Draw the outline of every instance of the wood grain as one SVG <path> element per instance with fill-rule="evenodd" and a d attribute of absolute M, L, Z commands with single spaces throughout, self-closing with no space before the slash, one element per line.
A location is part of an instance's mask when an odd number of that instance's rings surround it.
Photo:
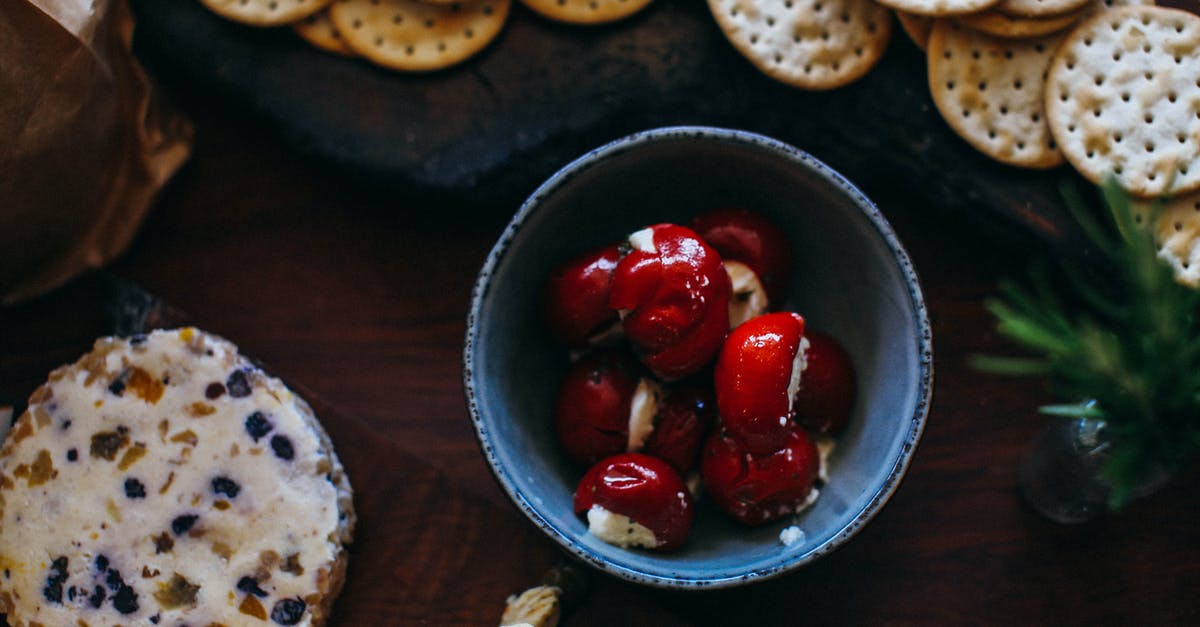
<path fill-rule="evenodd" d="M 195 92 L 180 100 L 198 124 L 196 156 L 166 192 L 142 233 L 113 270 L 163 297 L 335 409 L 322 412 L 354 482 L 363 522 L 345 595 L 336 608 L 339 625 L 494 625 L 505 597 L 534 581 L 554 558 L 557 550 L 511 507 L 489 474 L 476 447 L 461 390 L 460 360 L 466 308 L 474 275 L 514 205 L 498 203 L 485 213 L 365 186 L 293 154 L 255 119 Z M 1052 398 L 1039 381 L 987 377 L 965 366 L 971 353 L 1008 351 L 982 306 L 998 279 L 1019 272 L 1033 249 L 1002 247 L 885 181 L 864 185 L 905 241 L 921 276 L 934 328 L 936 383 L 927 429 L 904 482 L 881 514 L 844 548 L 797 574 L 744 589 L 691 595 L 647 591 L 601 576 L 585 604 L 565 622 L 566 627 L 599 625 L 988 624 L 1200 624 L 1200 491 L 1193 489 L 1200 473 L 1192 466 L 1163 491 L 1118 516 L 1073 529 L 1049 524 L 1024 507 L 1015 491 L 1015 467 L 1022 448 L 1043 422 L 1033 407 Z M 95 281 L 83 280 L 32 304 L 0 311 L 0 389 L 32 388 L 53 366 L 81 355 L 103 324 Z"/>

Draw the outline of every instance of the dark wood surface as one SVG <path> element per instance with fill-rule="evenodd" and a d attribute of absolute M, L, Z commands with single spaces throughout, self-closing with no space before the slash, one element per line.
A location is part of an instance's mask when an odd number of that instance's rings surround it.
<path fill-rule="evenodd" d="M 292 152 L 244 112 L 217 105 L 199 90 L 173 93 L 198 124 L 195 156 L 168 189 L 131 249 L 111 268 L 189 313 L 199 325 L 227 337 L 317 398 L 356 488 L 363 521 L 347 592 L 337 607 L 338 625 L 495 625 L 506 596 L 528 585 L 553 561 L 556 549 L 515 511 L 492 480 L 476 447 L 461 391 L 460 354 L 471 283 L 513 206 L 498 205 L 485 212 L 364 187 Z M 936 385 L 927 429 L 903 484 L 878 517 L 846 547 L 798 573 L 737 591 L 678 594 L 644 590 L 602 576 L 566 625 L 965 624 L 1200 624 L 1200 472 L 1190 467 L 1164 490 L 1120 515 L 1070 529 L 1046 522 L 1023 505 L 1015 490 L 1015 466 L 1022 448 L 1043 422 L 1033 408 L 1051 398 L 1039 381 L 993 378 L 970 370 L 964 362 L 972 353 L 1007 351 L 982 306 L 998 279 L 1018 271 L 1030 251 L 999 245 L 889 184 L 865 185 L 905 242 L 920 273 L 934 327 Z M 0 313 L 0 390 L 27 390 L 52 367 L 84 352 L 104 322 L 94 278 L 77 282 L 41 300 Z"/>

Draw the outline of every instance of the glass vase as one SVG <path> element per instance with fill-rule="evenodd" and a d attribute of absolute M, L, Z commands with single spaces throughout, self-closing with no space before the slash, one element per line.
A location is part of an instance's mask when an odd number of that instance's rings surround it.
<path fill-rule="evenodd" d="M 1113 443 L 1108 439 L 1103 420 L 1084 418 L 1055 418 L 1034 438 L 1026 450 L 1019 467 L 1019 488 L 1026 502 L 1042 516 L 1061 524 L 1077 524 L 1092 520 L 1106 513 L 1112 486 L 1102 473 L 1111 453 Z M 1172 474 L 1164 464 L 1151 467 L 1139 480 L 1130 493 L 1130 501 L 1150 495 L 1166 484 Z"/>

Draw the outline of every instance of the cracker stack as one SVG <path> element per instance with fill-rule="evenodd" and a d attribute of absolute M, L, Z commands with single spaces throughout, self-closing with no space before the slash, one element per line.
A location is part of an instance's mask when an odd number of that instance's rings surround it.
<path fill-rule="evenodd" d="M 301 39 L 322 50 L 344 56 L 357 56 L 389 69 L 406 72 L 425 72 L 443 69 L 462 63 L 487 47 L 501 32 L 510 12 L 512 0 L 199 0 L 202 4 L 220 16 L 247 25 L 260 27 L 289 26 Z M 588 25 L 614 22 L 636 14 L 650 4 L 652 0 L 521 0 L 525 6 L 545 18 L 570 24 Z"/>
<path fill-rule="evenodd" d="M 301 38 L 319 49 L 340 55 L 361 57 L 383 67 L 400 71 L 423 72 L 439 70 L 461 63 L 483 50 L 499 35 L 509 15 L 512 0 L 199 0 L 207 7 L 222 17 L 252 26 L 289 26 Z"/>

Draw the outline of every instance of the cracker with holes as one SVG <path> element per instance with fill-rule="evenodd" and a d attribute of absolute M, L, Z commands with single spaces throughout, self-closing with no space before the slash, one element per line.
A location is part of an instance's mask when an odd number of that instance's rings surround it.
<path fill-rule="evenodd" d="M 526 7 L 548 19 L 571 24 L 599 24 L 617 21 L 633 15 L 648 6 L 652 0 L 521 0 Z"/>
<path fill-rule="evenodd" d="M 881 4 L 897 11 L 934 17 L 941 17 L 974 13 L 996 5 L 1003 0 L 877 0 Z"/>
<path fill-rule="evenodd" d="M 1171 265 L 1179 282 L 1194 288 L 1200 288 L 1200 192 L 1193 193 L 1171 199 L 1164 204 L 1154 226 L 1155 239 L 1159 247 L 1159 256 Z M 1135 206 L 1136 215 L 1143 216 L 1148 214 L 1146 202 Z"/>
<path fill-rule="evenodd" d="M 339 32 L 326 11 L 321 11 L 317 13 L 292 24 L 293 30 L 303 39 L 319 49 L 346 56 L 354 56 L 354 52 L 345 44 Z"/>
<path fill-rule="evenodd" d="M 1200 190 L 1200 17 L 1190 13 L 1150 6 L 1119 8 L 1098 14 L 1072 31 L 1052 61 L 1047 80 L 1046 106 L 1050 126 L 1068 161 L 1088 179 L 1098 184 L 1111 174 L 1127 191 L 1142 198 Z"/>
<path fill-rule="evenodd" d="M 881 58 L 889 39 L 892 22 L 889 11 L 869 0 L 708 0 L 710 9 L 723 32 L 736 49 L 760 70 L 772 78 L 796 87 L 819 90 L 843 86 L 863 76 Z"/>
<path fill-rule="evenodd" d="M 1012 17 L 993 9 L 956 18 L 959 23 L 971 29 L 997 37 L 1013 39 L 1023 39 L 1040 37 L 1063 31 L 1079 21 L 1081 15 L 1077 13 L 1042 18 L 1034 17 Z"/>
<path fill-rule="evenodd" d="M 319 11 L 331 4 L 332 0 L 200 0 L 202 4 L 215 13 L 228 19 L 249 25 L 266 27 L 283 25 L 302 19 Z"/>
<path fill-rule="evenodd" d="M 481 0 L 477 2 L 436 5 L 410 0 L 343 0 L 331 6 L 330 15 L 347 45 L 360 55 L 381 66 L 403 71 L 430 71 L 442 69 L 462 62 L 484 49 L 500 33 L 509 13 L 512 0 Z"/>
<path fill-rule="evenodd" d="M 1010 40 L 995 38 L 965 28 L 952 21 L 942 20 L 935 25 L 930 37 L 928 53 L 928 77 L 932 95 L 939 112 L 959 135 L 978 150 L 995 159 L 1011 165 L 1029 168 L 1048 168 L 1060 164 L 1063 159 L 1047 127 L 1044 110 L 1043 83 L 1044 72 L 1061 38 L 1055 37 L 1024 40 Z"/>

